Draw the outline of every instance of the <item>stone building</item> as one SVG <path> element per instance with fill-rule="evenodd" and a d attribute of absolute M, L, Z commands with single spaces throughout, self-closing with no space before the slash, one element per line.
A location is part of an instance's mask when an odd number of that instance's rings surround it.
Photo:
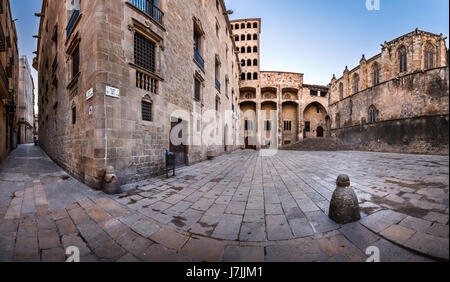
<path fill-rule="evenodd" d="M 305 138 L 314 138 L 326 136 L 330 130 L 327 126 L 328 90 L 327 86 L 312 85 L 304 84 L 303 79 L 304 74 L 296 73 L 265 71 L 260 71 L 260 48 L 261 18 L 232 20 L 231 24 L 242 71 L 239 93 L 239 105 L 242 112 L 241 122 L 245 148 L 276 148 L 298 142 Z"/>
<path fill-rule="evenodd" d="M 17 100 L 17 109 L 16 109 L 18 125 L 17 124 L 18 140 L 18 144 L 25 144 L 33 142 L 34 134 L 34 82 L 31 74 L 31 70 L 26 56 L 22 56 L 19 61 L 19 80 Z"/>
<path fill-rule="evenodd" d="M 381 53 L 367 60 L 363 54 L 359 65 L 351 70 L 345 69 L 342 77 L 332 79 L 329 100 L 329 110 L 332 121 L 332 134 L 336 136 L 355 149 L 397 152 L 430 153 L 441 153 L 448 154 L 449 100 L 449 70 L 447 60 L 446 38 L 441 35 L 434 34 L 416 29 L 416 30 L 391 41 L 381 45 Z"/>
<path fill-rule="evenodd" d="M 100 188 L 106 167 L 113 166 L 121 183 L 126 183 L 161 174 L 165 167 L 165 150 L 175 151 L 179 165 L 189 164 L 206 159 L 211 154 L 219 154 L 237 148 L 238 117 L 235 112 L 240 75 L 240 70 L 227 11 L 223 0 L 200 0 L 190 1 L 168 0 L 101 0 L 77 1 L 43 0 L 40 22 L 38 46 L 33 65 L 39 72 L 39 136 L 41 145 L 51 158 L 82 181 L 93 187 Z"/>
<path fill-rule="evenodd" d="M 0 162 L 6 157 L 11 150 L 15 148 L 17 142 L 16 119 L 16 109 L 18 82 L 18 75 L 19 61 L 17 43 L 17 35 L 14 22 L 12 18 L 10 4 L 9 0 L 0 1 Z"/>

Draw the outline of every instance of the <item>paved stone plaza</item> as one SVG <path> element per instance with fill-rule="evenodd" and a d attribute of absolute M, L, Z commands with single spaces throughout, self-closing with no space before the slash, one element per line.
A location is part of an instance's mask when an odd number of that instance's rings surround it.
<path fill-rule="evenodd" d="M 367 247 L 376 246 L 380 249 L 381 261 L 417 261 L 448 260 L 449 160 L 447 156 L 406 155 L 362 152 L 303 152 L 279 151 L 275 156 L 263 157 L 257 151 L 239 151 L 191 166 L 180 169 L 175 177 L 160 177 L 122 187 L 125 193 L 115 196 L 109 196 L 89 188 L 69 176 L 57 166 L 37 147 L 24 145 L 15 150 L 0 167 L 0 261 L 65 261 L 65 248 L 72 246 L 80 247 L 82 261 L 333 261 L 365 261 Z M 328 208 L 338 174 L 348 174 L 360 202 L 362 213 L 362 221 L 340 226 L 327 218 Z"/>

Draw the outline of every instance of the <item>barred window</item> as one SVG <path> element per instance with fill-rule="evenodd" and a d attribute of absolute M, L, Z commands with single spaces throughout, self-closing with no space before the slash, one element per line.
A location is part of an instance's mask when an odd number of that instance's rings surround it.
<path fill-rule="evenodd" d="M 284 122 L 284 131 L 292 131 L 292 121 L 286 120 Z"/>
<path fill-rule="evenodd" d="M 195 100 L 200 101 L 201 97 L 201 84 L 199 80 L 195 78 L 194 81 L 194 85 L 195 91 L 194 96 Z"/>
<path fill-rule="evenodd" d="M 151 72 L 155 72 L 155 43 L 151 42 L 150 40 L 146 38 L 142 35 L 136 32 L 134 36 L 134 46 L 135 64 Z"/>
<path fill-rule="evenodd" d="M 152 103 L 147 101 L 143 101 L 141 102 L 142 112 L 142 120 L 145 121 L 152 121 Z"/>

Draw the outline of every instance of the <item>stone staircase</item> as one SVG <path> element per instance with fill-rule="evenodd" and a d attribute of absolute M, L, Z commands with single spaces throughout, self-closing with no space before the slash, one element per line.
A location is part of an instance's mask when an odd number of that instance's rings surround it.
<path fill-rule="evenodd" d="M 282 150 L 303 151 L 341 151 L 350 150 L 350 147 L 345 145 L 344 143 L 336 138 L 307 138 L 300 142 L 292 145 L 283 146 Z"/>

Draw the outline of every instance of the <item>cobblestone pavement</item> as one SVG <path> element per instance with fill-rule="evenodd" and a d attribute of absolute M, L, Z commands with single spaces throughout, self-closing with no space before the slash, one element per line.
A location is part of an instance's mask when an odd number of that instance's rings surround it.
<path fill-rule="evenodd" d="M 363 261 L 367 260 L 366 249 L 370 246 L 377 246 L 380 250 L 381 261 L 428 261 L 448 258 L 449 157 L 407 155 L 355 152 L 293 152 L 281 151 L 273 157 L 262 157 L 256 151 L 240 151 L 181 169 L 176 176 L 168 179 L 161 177 L 125 186 L 126 193 L 113 197 L 92 190 L 69 176 L 51 161 L 37 146 L 19 146 L 0 167 L 0 261 L 64 261 L 66 247 L 76 246 L 80 249 L 81 261 L 277 261 Z M 362 207 L 362 221 L 339 226 L 327 218 L 327 210 L 337 176 L 343 173 L 349 175 Z"/>

